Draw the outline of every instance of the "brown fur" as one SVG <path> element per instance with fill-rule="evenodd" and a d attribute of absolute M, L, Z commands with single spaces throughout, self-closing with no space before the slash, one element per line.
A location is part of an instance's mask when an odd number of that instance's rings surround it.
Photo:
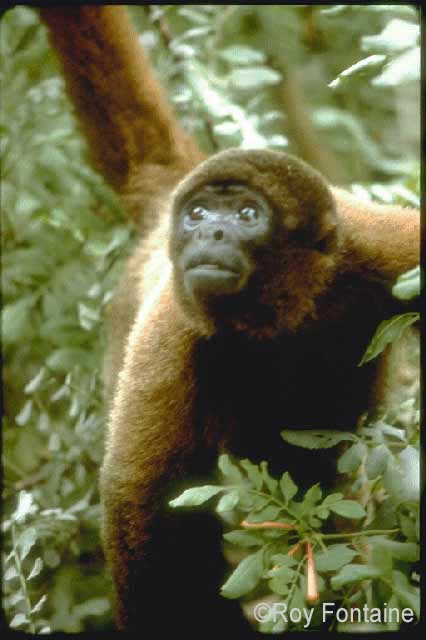
<path fill-rule="evenodd" d="M 73 103 L 84 133 L 88 141 L 91 158 L 94 165 L 123 197 L 130 215 L 137 221 L 149 219 L 149 215 L 141 217 L 141 197 L 143 207 L 156 206 L 159 194 L 165 193 L 203 157 L 195 144 L 176 122 L 162 90 L 152 73 L 146 56 L 138 42 L 138 35 L 132 25 L 124 7 L 109 5 L 70 6 L 43 8 L 39 12 L 48 29 L 51 43 L 59 55 L 68 93 Z"/>
<path fill-rule="evenodd" d="M 156 623 L 160 636 L 200 637 L 203 629 L 237 638 L 251 637 L 234 604 L 216 596 L 223 573 L 217 524 L 197 514 L 172 514 L 166 501 L 188 485 L 212 472 L 218 452 L 226 448 L 237 455 L 269 460 L 274 471 L 291 470 L 303 484 L 332 478 L 334 471 L 327 452 L 304 453 L 283 443 L 279 435 L 281 428 L 354 428 L 360 414 L 381 397 L 373 383 L 378 369 L 376 360 L 361 368 L 356 367 L 379 321 L 404 308 L 389 293 L 396 276 L 417 264 L 419 257 L 419 223 L 416 211 L 361 202 L 340 189 L 317 188 L 310 169 L 281 154 L 230 151 L 203 165 L 182 182 L 170 203 L 170 194 L 176 183 L 202 160 L 202 154 L 178 125 L 151 71 L 123 8 L 111 6 L 42 9 L 43 17 L 62 62 L 68 90 L 90 144 L 93 162 L 125 199 L 134 218 L 144 214 L 142 221 L 147 229 L 154 217 L 159 225 L 144 236 L 129 264 L 111 307 L 112 341 L 107 372 L 109 394 L 114 392 L 101 485 L 104 512 L 103 533 L 106 554 L 113 573 L 117 597 L 117 623 L 121 629 L 139 630 Z M 170 213 L 185 191 L 208 179 L 244 179 L 265 193 L 274 207 L 282 210 L 278 231 L 282 254 L 271 253 L 271 280 L 265 281 L 253 308 L 268 306 L 273 313 L 261 322 L 254 311 L 242 317 L 232 308 L 220 317 L 224 331 L 191 316 L 177 293 L 167 253 Z M 336 245 L 325 253 L 284 243 L 284 233 L 308 227 L 311 216 L 314 236 L 336 229 Z"/>

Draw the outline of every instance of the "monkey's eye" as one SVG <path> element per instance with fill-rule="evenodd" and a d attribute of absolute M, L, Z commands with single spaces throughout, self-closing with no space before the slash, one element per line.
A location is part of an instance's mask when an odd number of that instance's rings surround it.
<path fill-rule="evenodd" d="M 259 216 L 258 212 L 256 208 L 250 205 L 247 205 L 240 209 L 238 213 L 238 219 L 244 222 L 248 222 L 251 223 L 256 222 Z"/>
<path fill-rule="evenodd" d="M 190 211 L 189 210 L 188 216 L 191 221 L 197 221 L 201 220 L 205 218 L 207 214 L 207 209 L 204 207 L 200 205 L 194 205 Z"/>

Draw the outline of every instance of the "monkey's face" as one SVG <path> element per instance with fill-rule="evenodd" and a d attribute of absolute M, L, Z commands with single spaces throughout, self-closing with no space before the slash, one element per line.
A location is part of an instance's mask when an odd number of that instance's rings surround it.
<path fill-rule="evenodd" d="M 182 281 L 186 293 L 195 303 L 206 304 L 215 297 L 233 295 L 244 289 L 255 267 L 253 256 L 254 250 L 268 242 L 271 230 L 272 213 L 268 204 L 262 195 L 242 184 L 234 183 L 206 184 L 190 197 L 181 208 L 175 228 L 175 275 Z"/>
<path fill-rule="evenodd" d="M 173 264 L 174 286 L 177 299 L 187 318 L 195 323 L 202 333 L 209 334 L 225 329 L 263 338 L 294 330 L 310 317 L 314 317 L 317 297 L 324 292 L 333 273 L 337 248 L 337 219 L 333 197 L 324 179 L 307 165 L 287 154 L 269 151 L 226 150 L 205 161 L 183 180 L 175 191 L 172 206 L 172 227 L 170 241 L 170 253 Z"/>

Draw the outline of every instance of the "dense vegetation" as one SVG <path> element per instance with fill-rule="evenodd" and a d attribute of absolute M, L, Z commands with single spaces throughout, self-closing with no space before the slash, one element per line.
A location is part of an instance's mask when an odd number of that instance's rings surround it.
<path fill-rule="evenodd" d="M 35 11 L 22 5 L 6 12 L 1 21 L 2 87 L 1 113 L 4 401 L 3 452 L 4 609 L 10 626 L 30 632 L 98 630 L 111 626 L 110 587 L 100 548 L 97 474 L 102 456 L 104 425 L 100 371 L 104 341 L 102 313 L 135 236 L 114 195 L 85 161 L 85 145 L 78 132 L 58 68 Z M 182 121 L 208 152 L 232 146 L 284 148 L 310 161 L 332 181 L 350 188 L 360 197 L 418 206 L 419 148 L 419 32 L 417 11 L 408 5 L 254 6 L 224 5 L 131 6 L 134 22 Z M 419 439 L 418 380 L 414 374 L 413 384 L 405 388 L 394 411 L 373 422 L 366 417 L 338 462 L 353 498 L 349 501 L 340 494 L 324 495 L 317 485 L 301 497 L 288 474 L 274 480 L 263 467 L 222 458 L 220 464 L 224 485 L 195 490 L 174 503 L 199 504 L 216 493 L 222 495 L 217 509 L 234 529 L 225 535 L 229 544 L 247 551 L 224 587 L 224 596 L 252 598 L 267 593 L 304 607 L 306 592 L 305 562 L 314 562 L 320 596 L 348 605 L 355 602 L 411 608 L 418 614 L 418 443 Z M 379 330 L 367 357 L 373 357 L 417 317 L 400 316 Z M 238 529 L 238 522 L 255 512 L 255 520 L 292 523 L 296 529 Z M 323 532 L 323 526 L 334 513 L 356 525 L 337 540 Z M 282 436 L 304 447 L 330 446 L 338 436 L 329 433 L 326 443 L 315 434 L 299 435 L 286 431 Z M 418 270 L 399 281 L 394 293 L 405 298 L 418 294 Z M 408 366 L 415 370 L 418 356 L 416 343 L 410 345 Z M 392 624 L 372 622 L 366 630 L 393 629 Z M 261 626 L 264 631 L 281 630 L 268 619 Z M 316 545 L 312 559 L 307 545 Z"/>

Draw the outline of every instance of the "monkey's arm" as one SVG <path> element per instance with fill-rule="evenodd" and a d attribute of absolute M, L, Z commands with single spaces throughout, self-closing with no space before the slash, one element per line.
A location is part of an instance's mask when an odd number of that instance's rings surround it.
<path fill-rule="evenodd" d="M 196 389 L 194 369 L 194 337 L 191 330 L 180 323 L 178 313 L 170 299 L 168 290 L 163 290 L 154 306 L 149 302 L 137 318 L 129 338 L 127 351 L 111 416 L 106 453 L 101 474 L 104 546 L 115 583 L 118 627 L 127 631 L 143 630 L 147 619 L 159 621 L 159 628 L 165 637 L 168 632 L 192 632 L 217 625 L 231 612 L 232 618 L 227 624 L 246 625 L 240 614 L 238 604 L 220 597 L 219 590 L 225 568 L 221 550 L 221 526 L 211 515 L 170 508 L 168 501 L 193 484 L 216 465 L 217 449 L 207 442 L 203 425 L 196 420 Z"/>
<path fill-rule="evenodd" d="M 174 477 L 178 477 L 191 448 L 191 435 L 190 431 L 193 383 L 188 362 L 190 348 L 187 331 L 183 327 L 170 330 L 175 314 L 170 304 L 158 304 L 162 311 L 140 312 L 129 338 L 127 352 L 112 410 L 105 456 L 101 474 L 101 493 L 104 515 L 103 527 L 104 547 L 112 570 L 117 596 L 117 622 L 122 629 L 137 626 L 138 604 L 130 592 L 137 587 L 140 599 L 146 599 L 151 588 L 155 597 L 161 597 L 152 583 L 151 565 L 156 563 L 151 556 L 150 541 L 160 510 L 164 509 L 166 487 Z M 155 538 L 161 537 L 161 532 L 157 531 Z"/>
<path fill-rule="evenodd" d="M 418 311 L 419 299 L 401 301 L 390 295 L 392 286 L 401 274 L 416 266 L 420 260 L 420 216 L 418 211 L 395 205 L 381 205 L 373 202 L 369 203 L 361 202 L 349 193 L 339 189 L 333 189 L 338 205 L 338 209 L 343 224 L 344 246 L 343 267 L 356 277 L 360 286 L 366 290 L 370 283 L 378 283 L 387 290 L 393 304 L 388 309 L 387 316 L 408 311 Z M 410 361 L 408 354 L 412 348 L 412 341 L 417 339 L 417 330 L 411 326 L 397 342 L 389 346 L 379 359 L 376 376 L 371 389 L 370 408 L 380 413 L 387 413 L 394 410 L 400 403 L 407 386 L 418 374 L 413 366 L 406 363 Z"/>
<path fill-rule="evenodd" d="M 180 126 L 158 82 L 151 71 L 149 62 L 138 40 L 138 35 L 124 7 L 111 5 L 91 5 L 71 6 L 40 8 L 41 17 L 48 29 L 51 42 L 60 59 L 68 93 L 74 105 L 85 135 L 88 139 L 92 161 L 114 188 L 121 192 L 129 188 L 129 183 L 146 166 L 164 167 L 168 181 L 176 181 L 198 162 L 202 157 L 196 145 Z"/>
<path fill-rule="evenodd" d="M 333 193 L 336 199 L 338 211 L 341 219 L 345 252 L 344 260 L 349 264 L 352 271 L 357 271 L 365 275 L 367 279 L 377 279 L 388 285 L 392 285 L 401 274 L 419 264 L 420 258 L 420 216 L 417 210 L 396 205 L 381 205 L 373 202 L 369 203 L 361 202 L 349 193 L 341 189 L 333 188 Z"/>

